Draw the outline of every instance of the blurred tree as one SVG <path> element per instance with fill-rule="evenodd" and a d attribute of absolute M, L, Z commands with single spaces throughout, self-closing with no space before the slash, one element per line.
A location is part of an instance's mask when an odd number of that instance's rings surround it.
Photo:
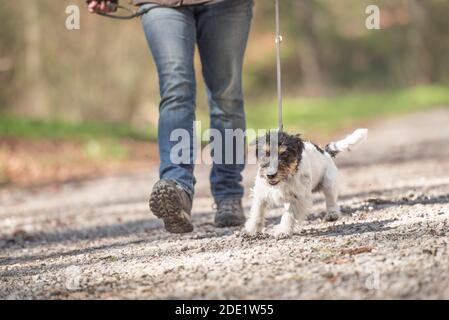
<path fill-rule="evenodd" d="M 303 79 L 302 84 L 304 91 L 310 94 L 321 94 L 325 92 L 326 86 L 325 76 L 322 61 L 320 44 L 317 27 L 315 21 L 316 17 L 316 13 L 319 8 L 315 0 L 303 0 L 299 1 L 293 1 L 295 16 L 301 31 L 297 34 L 301 36 L 296 40 L 298 50 L 300 55 L 300 63 L 303 74 Z"/>
<path fill-rule="evenodd" d="M 46 78 L 42 71 L 42 57 L 43 51 L 42 46 L 42 35 L 41 16 L 38 9 L 46 4 L 35 1 L 29 1 L 22 7 L 24 18 L 25 59 L 24 63 L 25 81 L 25 106 L 27 113 L 32 116 L 49 117 L 50 113 L 49 104 L 47 95 Z"/>
<path fill-rule="evenodd" d="M 61 118 L 74 121 L 97 120 L 131 122 L 140 126 L 156 125 L 159 98 L 157 75 L 138 20 L 127 22 L 117 22 L 86 13 L 84 0 L 45 0 L 33 1 L 17 0 L 3 2 L 0 12 L 0 110 L 42 117 Z M 286 94 L 296 95 L 303 94 L 324 95 L 340 89 L 368 90 L 434 83 L 449 82 L 449 18 L 449 0 L 313 0 L 285 1 L 281 2 L 282 26 L 285 40 L 282 51 Z M 255 4 L 255 18 L 247 55 L 245 79 L 247 98 L 261 100 L 275 97 L 274 2 L 257 0 Z M 81 31 L 70 31 L 65 28 L 65 6 L 79 4 L 81 11 Z M 381 8 L 381 30 L 367 30 L 365 26 L 365 8 L 372 3 Z M 199 110 L 206 110 L 203 99 L 199 99 Z"/>
<path fill-rule="evenodd" d="M 427 44 L 426 35 L 430 36 L 429 32 L 431 20 L 428 14 L 428 10 L 427 6 L 428 4 L 421 0 L 409 0 L 409 4 L 408 6 L 411 18 L 414 23 L 410 23 L 409 32 L 410 54 L 408 58 L 411 71 L 409 77 L 409 84 L 428 84 L 432 82 L 433 76 L 433 70 L 431 59 L 432 59 Z"/>

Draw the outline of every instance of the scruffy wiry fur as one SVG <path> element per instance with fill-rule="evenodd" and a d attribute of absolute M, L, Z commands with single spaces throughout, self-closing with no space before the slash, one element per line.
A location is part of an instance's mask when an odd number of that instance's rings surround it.
<path fill-rule="evenodd" d="M 253 235 L 263 231 L 264 225 L 264 217 L 267 210 L 271 205 L 283 205 L 283 213 L 280 224 L 276 228 L 276 237 L 291 237 L 296 222 L 301 222 L 309 212 L 312 206 L 312 192 L 321 191 L 325 194 L 327 213 L 324 220 L 335 221 L 340 217 L 340 208 L 337 202 L 338 196 L 338 171 L 333 159 L 339 152 L 348 151 L 367 139 L 367 129 L 359 129 L 341 141 L 330 143 L 324 150 L 310 142 L 302 140 L 299 135 L 290 135 L 284 132 L 276 132 L 274 137 L 269 132 L 266 136 L 258 138 L 255 142 L 259 168 L 253 191 L 253 201 L 249 218 L 245 226 L 246 233 Z M 274 151 L 277 155 L 277 167 L 273 168 L 270 158 Z M 277 140 L 277 146 L 269 142 Z"/>

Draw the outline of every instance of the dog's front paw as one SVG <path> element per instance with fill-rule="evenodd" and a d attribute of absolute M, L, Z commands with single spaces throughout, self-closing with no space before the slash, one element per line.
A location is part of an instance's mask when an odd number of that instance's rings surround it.
<path fill-rule="evenodd" d="M 283 227 L 277 226 L 274 230 L 273 235 L 276 239 L 280 240 L 281 239 L 288 239 L 292 237 L 293 231 L 289 229 Z"/>
<path fill-rule="evenodd" d="M 336 221 L 340 218 L 341 214 L 340 211 L 329 211 L 331 212 L 327 212 L 324 218 L 324 220 L 328 222 L 332 222 Z"/>
<path fill-rule="evenodd" d="M 244 232 L 245 234 L 250 236 L 254 236 L 260 233 L 262 233 L 263 227 L 261 224 L 255 223 L 251 221 L 248 221 L 245 225 Z"/>

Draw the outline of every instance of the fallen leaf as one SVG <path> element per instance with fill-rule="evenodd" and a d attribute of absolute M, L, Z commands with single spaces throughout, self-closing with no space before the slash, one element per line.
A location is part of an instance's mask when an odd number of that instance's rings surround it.
<path fill-rule="evenodd" d="M 360 248 L 356 248 L 342 249 L 340 252 L 341 255 L 345 255 L 348 254 L 352 256 L 352 255 L 356 255 L 366 253 L 372 252 L 373 248 L 371 247 L 358 247 Z"/>

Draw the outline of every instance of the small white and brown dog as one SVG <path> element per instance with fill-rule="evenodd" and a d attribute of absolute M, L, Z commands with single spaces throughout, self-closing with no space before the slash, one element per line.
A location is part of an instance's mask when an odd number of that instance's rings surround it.
<path fill-rule="evenodd" d="M 300 135 L 290 135 L 281 131 L 269 132 L 264 136 L 257 138 L 252 144 L 256 146 L 257 159 L 259 168 L 253 191 L 253 200 L 249 218 L 245 226 L 245 230 L 248 235 L 254 235 L 263 231 L 265 222 L 265 213 L 271 206 L 283 206 L 283 212 L 280 224 L 275 228 L 275 236 L 279 238 L 291 237 L 296 223 L 303 221 L 308 214 L 312 207 L 312 193 L 322 191 L 325 197 L 327 212 L 325 216 L 325 221 L 334 221 L 340 218 L 340 208 L 338 204 L 338 171 L 333 159 L 341 152 L 353 150 L 357 146 L 367 139 L 368 129 L 359 129 L 342 140 L 328 144 L 324 149 L 313 143 L 301 139 Z"/>

